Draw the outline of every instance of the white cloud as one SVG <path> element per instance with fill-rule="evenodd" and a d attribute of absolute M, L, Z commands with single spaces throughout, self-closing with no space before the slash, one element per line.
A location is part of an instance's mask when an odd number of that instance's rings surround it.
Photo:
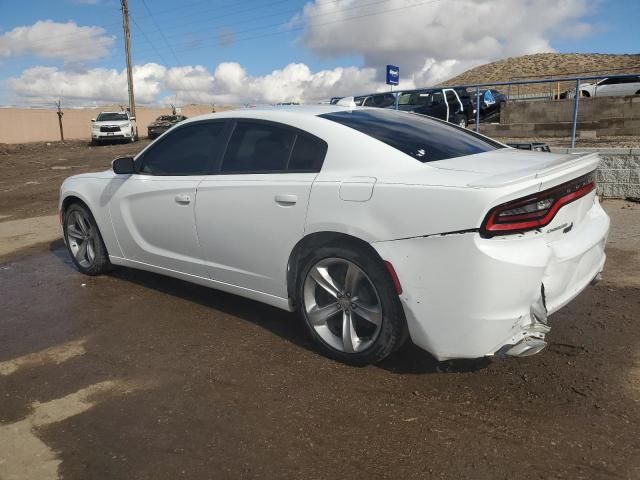
<path fill-rule="evenodd" d="M 401 88 L 408 84 L 427 85 L 444 80 L 472 66 L 505 57 L 552 51 L 549 39 L 554 36 L 583 36 L 590 33 L 590 25 L 580 20 L 594 5 L 586 0 L 455 0 L 390 0 L 384 3 L 367 0 L 340 0 L 328 2 L 316 0 L 305 6 L 303 12 L 295 20 L 305 26 L 300 42 L 324 57 L 338 57 L 346 55 L 363 55 L 365 67 L 375 68 L 381 80 L 384 66 L 389 63 L 399 64 L 401 71 Z"/>
<path fill-rule="evenodd" d="M 80 26 L 71 21 L 64 23 L 55 22 L 50 20 L 38 21 L 32 25 L 16 27 L 0 35 L 0 57 L 12 57 L 22 55 L 32 55 L 47 58 L 58 58 L 72 63 L 98 59 L 108 55 L 116 37 L 107 35 L 103 27 L 91 26 Z"/>
<path fill-rule="evenodd" d="M 337 95 L 347 95 L 357 91 L 362 93 L 381 89 L 386 90 L 385 86 L 375 80 L 375 70 L 368 68 L 360 69 L 353 67 L 312 72 L 304 63 L 293 63 L 263 76 L 250 76 L 240 64 L 230 62 L 219 64 L 213 73 L 201 65 L 166 68 L 160 64 L 150 63 L 134 67 L 134 85 L 136 102 L 141 104 L 160 103 L 186 104 L 191 103 L 241 104 L 248 103 L 272 103 L 292 101 L 313 103 Z M 127 103 L 126 71 L 102 68 L 65 70 L 54 67 L 37 66 L 27 69 L 18 77 L 8 79 L 7 83 L 16 104 L 43 104 L 55 102 L 62 94 L 67 105 L 89 105 L 105 103 Z"/>
<path fill-rule="evenodd" d="M 588 35 L 592 27 L 580 19 L 593 7 L 593 0 L 390 0 L 384 2 L 373 0 L 313 0 L 292 20 L 292 24 L 305 26 L 299 41 L 320 56 L 333 58 L 362 55 L 363 67 L 338 67 L 314 72 L 304 63 L 292 63 L 261 76 L 252 76 L 243 65 L 233 62 L 220 63 L 213 71 L 201 65 L 170 67 L 150 63 L 135 67 L 135 94 L 138 103 L 216 103 L 220 104 L 271 103 L 294 101 L 310 103 L 331 97 L 384 90 L 384 66 L 389 63 L 399 64 L 401 71 L 401 89 L 433 85 L 476 65 L 501 58 L 547 51 L 552 51 L 551 38 Z M 83 69 L 67 65 L 64 69 L 49 67 L 35 67 L 25 70 L 19 77 L 8 79 L 8 85 L 15 95 L 15 103 L 41 103 L 54 101 L 63 90 L 67 102 L 78 105 L 111 102 L 127 102 L 126 76 L 124 71 L 102 68 Z M 61 43 L 35 43 L 36 30 L 62 28 L 86 36 L 82 42 L 72 35 L 75 60 L 97 56 L 111 46 L 112 39 L 97 27 L 79 27 L 73 23 L 61 24 L 48 21 L 15 29 L 0 36 L 0 57 L 29 53 L 45 56 L 63 56 L 65 51 Z M 83 53 L 77 47 L 83 43 L 88 50 Z"/>
<path fill-rule="evenodd" d="M 72 71 L 62 70 L 55 67 L 43 67 L 39 66 L 25 70 L 19 78 L 10 78 L 7 83 L 15 95 L 18 104 L 43 104 L 55 102 L 62 93 L 66 105 L 87 105 L 105 103 L 124 103 L 128 102 L 126 71 L 118 71 L 114 69 L 96 68 L 80 71 L 76 70 Z M 153 103 L 161 91 L 167 70 L 164 66 L 150 63 L 134 68 L 134 79 L 136 103 Z"/>

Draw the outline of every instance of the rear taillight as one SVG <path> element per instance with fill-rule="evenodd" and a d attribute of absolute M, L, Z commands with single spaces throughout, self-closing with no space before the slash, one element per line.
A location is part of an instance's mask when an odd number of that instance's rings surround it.
<path fill-rule="evenodd" d="M 502 204 L 490 210 L 482 224 L 480 231 L 483 236 L 488 237 L 505 234 L 524 232 L 545 226 L 551 222 L 561 207 L 586 195 L 596 188 L 595 171 L 586 175 L 552 188 L 520 199 Z"/>

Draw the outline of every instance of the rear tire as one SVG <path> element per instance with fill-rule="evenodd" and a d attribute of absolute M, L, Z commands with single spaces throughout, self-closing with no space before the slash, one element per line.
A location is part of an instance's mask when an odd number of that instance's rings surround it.
<path fill-rule="evenodd" d="M 385 266 L 376 255 L 361 247 L 344 248 L 340 247 L 321 247 L 307 254 L 302 263 L 303 267 L 296 288 L 298 309 L 312 338 L 321 351 L 329 357 L 348 364 L 360 366 L 380 362 L 402 346 L 409 338 L 403 309 L 392 279 Z"/>
<path fill-rule="evenodd" d="M 79 203 L 73 203 L 65 210 L 63 218 L 63 229 L 66 246 L 74 264 L 81 273 L 92 276 L 104 273 L 110 269 L 111 265 L 106 248 L 97 225 L 90 211 L 83 205 Z"/>

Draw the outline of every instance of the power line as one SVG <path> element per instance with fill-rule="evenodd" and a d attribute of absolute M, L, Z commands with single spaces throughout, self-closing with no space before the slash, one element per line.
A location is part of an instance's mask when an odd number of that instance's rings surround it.
<path fill-rule="evenodd" d="M 325 22 L 313 25 L 316 27 L 322 27 L 342 22 L 356 20 L 389 13 L 394 13 L 405 10 L 418 7 L 437 3 L 444 0 L 429 0 L 410 5 L 403 6 L 360 15 L 353 16 Z M 234 42 L 238 43 L 278 35 L 299 31 L 304 29 L 307 25 L 302 25 L 287 29 L 283 29 L 273 32 L 269 32 L 264 34 L 237 39 Z M 270 28 L 287 26 L 290 22 L 284 22 L 276 24 L 272 24 L 244 30 L 238 33 L 245 33 L 249 31 L 261 30 Z M 193 46 L 188 48 L 173 50 L 179 52 L 196 50 L 212 46 L 212 44 L 202 44 L 197 46 Z M 347 10 L 351 10 L 356 9 L 353 7 L 349 9 L 343 9 L 333 12 L 314 15 L 309 15 L 306 19 L 340 13 Z M 374 4 L 383 3 L 387 0 L 383 0 L 356 7 L 361 8 Z"/>
<path fill-rule="evenodd" d="M 150 17 L 172 54 L 177 63 L 181 63 L 180 62 L 172 46 L 168 41 L 161 28 L 158 24 L 154 17 L 145 0 L 142 0 L 143 5 L 148 12 Z M 204 102 L 197 89 L 187 76 L 186 79 L 191 87 L 197 98 L 201 104 L 207 104 Z"/>

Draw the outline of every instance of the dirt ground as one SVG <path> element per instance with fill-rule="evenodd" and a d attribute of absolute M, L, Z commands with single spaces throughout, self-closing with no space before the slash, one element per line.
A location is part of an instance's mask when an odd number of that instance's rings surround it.
<path fill-rule="evenodd" d="M 234 296 L 149 273 L 120 269 L 109 275 L 89 278 L 76 272 L 62 243 L 55 235 L 43 244 L 31 239 L 0 258 L 0 479 L 44 480 L 57 478 L 72 479 L 402 478 L 495 479 L 640 479 L 640 205 L 628 201 L 605 201 L 613 222 L 604 279 L 551 318 L 550 346 L 537 356 L 521 359 L 436 362 L 427 354 L 413 347 L 376 366 L 355 369 L 318 356 L 295 315 Z M 35 217 L 50 219 L 55 215 L 57 192 L 62 178 L 77 172 L 107 167 L 113 157 L 136 151 L 141 145 L 90 148 L 82 144 L 41 146 L 3 148 L 0 159 L 0 229 L 31 232 Z"/>

